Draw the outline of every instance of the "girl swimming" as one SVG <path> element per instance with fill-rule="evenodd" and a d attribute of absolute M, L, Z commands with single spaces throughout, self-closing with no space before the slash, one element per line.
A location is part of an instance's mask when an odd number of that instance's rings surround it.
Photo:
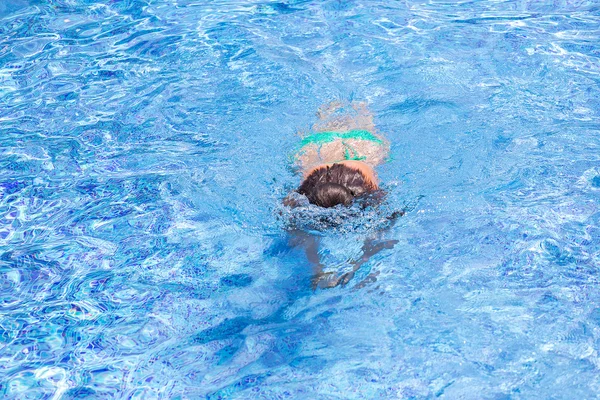
<path fill-rule="evenodd" d="M 302 174 L 303 180 L 296 192 L 305 196 L 311 204 L 327 208 L 341 204 L 349 207 L 355 198 L 378 191 L 379 186 L 374 167 L 384 162 L 389 154 L 389 142 L 375 133 L 373 117 L 367 109 L 365 103 L 353 102 L 346 108 L 341 102 L 333 102 L 319 110 L 317 114 L 319 121 L 313 125 L 311 133 L 303 137 L 299 150 L 293 159 Z M 296 205 L 289 195 L 284 204 L 292 206 Z"/>
<path fill-rule="evenodd" d="M 294 162 L 302 176 L 302 181 L 298 189 L 284 200 L 284 205 L 296 207 L 306 203 L 306 199 L 312 204 L 326 208 L 339 205 L 350 206 L 355 199 L 362 197 L 380 198 L 379 182 L 374 168 L 387 160 L 389 152 L 389 141 L 376 133 L 372 115 L 367 109 L 365 103 L 354 102 L 345 106 L 339 102 L 333 102 L 321 108 L 317 113 L 318 121 L 312 126 L 311 133 L 302 137 L 299 150 L 294 156 Z M 327 271 L 319 250 L 322 236 L 306 230 L 293 225 L 290 231 L 290 245 L 302 247 L 313 269 L 312 288 L 329 288 L 346 284 L 353 278 L 356 271 L 370 261 L 371 257 L 384 250 L 393 248 L 397 241 L 381 239 L 381 232 L 370 233 L 364 240 L 360 257 L 351 257 L 347 260 L 348 268 L 339 277 L 337 271 Z M 376 279 L 377 273 L 369 273 L 356 287 L 358 288 Z M 385 218 L 391 222 L 405 211 L 398 211 Z M 317 222 L 317 226 L 330 225 L 321 215 Z M 334 218 L 332 225 L 339 223 L 338 219 Z M 362 206 L 368 205 L 370 201 L 363 201 Z"/>

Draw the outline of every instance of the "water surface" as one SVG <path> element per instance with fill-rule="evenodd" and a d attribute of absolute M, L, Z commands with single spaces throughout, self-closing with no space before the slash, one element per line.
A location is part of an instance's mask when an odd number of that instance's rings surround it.
<path fill-rule="evenodd" d="M 204 1 L 14 0 L 0 5 L 0 393 L 8 399 L 109 398 L 355 399 L 390 398 L 594 398 L 600 390 L 600 293 L 598 286 L 600 247 L 600 9 L 593 1 Z M 290 155 L 320 105 L 335 100 L 368 102 L 379 130 L 392 141 L 392 160 L 379 169 L 391 209 L 410 205 L 408 214 L 386 227 L 368 219 L 356 221 L 358 229 L 330 230 L 314 236 L 326 270 L 339 277 L 362 257 L 361 267 L 344 287 L 311 290 L 312 265 L 304 250 L 309 239 L 289 233 L 278 213 L 280 201 L 299 181 L 290 166 Z"/>

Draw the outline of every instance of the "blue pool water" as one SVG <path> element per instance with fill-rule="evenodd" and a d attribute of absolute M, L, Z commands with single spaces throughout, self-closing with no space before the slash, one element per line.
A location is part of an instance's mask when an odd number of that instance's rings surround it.
<path fill-rule="evenodd" d="M 444 0 L 370 1 L 13 0 L 0 2 L 0 397 L 14 399 L 130 398 L 135 399 L 278 399 L 461 398 L 465 399 L 594 398 L 600 391 L 600 8 L 595 1 L 462 1 Z M 279 201 L 300 182 L 290 166 L 290 155 L 321 105 L 334 100 L 368 102 L 379 131 L 391 140 L 391 161 L 378 169 L 388 195 L 385 207 L 409 211 L 394 224 L 384 224 L 377 215 L 357 216 L 344 227 L 317 232 L 291 232 Z M 313 243 L 329 276 L 342 276 L 359 259 L 362 265 L 345 286 L 313 290 L 313 263 L 304 251 Z"/>

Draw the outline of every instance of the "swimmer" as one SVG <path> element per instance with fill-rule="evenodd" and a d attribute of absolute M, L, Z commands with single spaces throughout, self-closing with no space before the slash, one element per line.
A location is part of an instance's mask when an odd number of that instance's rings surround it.
<path fill-rule="evenodd" d="M 302 176 L 302 181 L 295 193 L 288 195 L 284 201 L 284 205 L 292 207 L 300 206 L 303 202 L 297 199 L 296 194 L 304 195 L 310 203 L 320 207 L 328 208 L 340 205 L 350 206 L 355 199 L 372 196 L 377 200 L 381 199 L 382 192 L 379 187 L 378 179 L 374 168 L 387 160 L 390 148 L 388 140 L 376 133 L 372 115 L 367 109 L 364 102 L 352 102 L 348 107 L 339 102 L 333 102 L 318 110 L 318 120 L 313 126 L 310 134 L 304 136 L 300 144 L 300 148 L 294 157 L 294 162 Z M 398 241 L 381 239 L 381 231 L 364 239 L 360 257 L 347 260 L 351 270 L 338 276 L 333 272 L 325 272 L 319 249 L 321 237 L 302 230 L 295 229 L 290 232 L 290 245 L 303 247 L 309 262 L 313 268 L 312 288 L 331 288 L 340 285 L 344 286 L 353 278 L 356 271 L 380 251 L 393 248 Z M 376 280 L 377 273 L 371 273 L 356 285 L 356 289 Z M 404 214 L 404 210 L 392 213 L 387 219 L 392 220 Z"/>
<path fill-rule="evenodd" d="M 339 205 L 350 206 L 355 198 L 379 192 L 379 184 L 374 167 L 386 161 L 389 153 L 389 141 L 375 133 L 373 117 L 363 102 L 352 102 L 348 108 L 339 102 L 333 102 L 320 109 L 317 113 L 319 120 L 312 126 L 312 132 L 302 138 L 301 147 L 293 159 L 302 175 L 302 182 L 296 192 L 305 196 L 311 204 L 327 208 Z M 285 205 L 295 207 L 299 203 L 289 195 L 284 201 Z"/>

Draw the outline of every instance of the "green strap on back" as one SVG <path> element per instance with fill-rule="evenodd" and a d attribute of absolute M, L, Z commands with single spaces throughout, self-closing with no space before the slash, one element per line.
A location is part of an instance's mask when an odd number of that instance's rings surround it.
<path fill-rule="evenodd" d="M 344 156 L 345 160 L 352 160 L 361 161 L 367 158 L 364 156 L 359 156 L 357 151 L 344 141 L 349 139 L 370 141 L 381 145 L 383 141 L 370 132 L 365 130 L 352 130 L 347 132 L 332 132 L 330 131 L 314 133 L 304 138 L 300 143 L 301 147 L 313 144 L 320 146 L 326 143 L 332 142 L 336 140 L 341 139 L 345 149 Z"/>
<path fill-rule="evenodd" d="M 332 142 L 337 139 L 349 139 L 364 140 L 371 141 L 377 143 L 383 143 L 383 141 L 370 132 L 365 130 L 353 130 L 346 132 L 332 132 L 330 131 L 314 133 L 304 138 L 301 142 L 302 147 L 311 144 L 323 145 L 321 144 Z"/>
<path fill-rule="evenodd" d="M 342 145 L 343 144 L 345 148 L 344 155 L 344 159 L 347 160 L 363 161 L 366 160 L 366 156 L 359 156 L 357 151 L 350 146 L 346 144 L 346 143 L 342 141 Z M 352 151 L 353 155 L 350 155 L 350 151 Z"/>

